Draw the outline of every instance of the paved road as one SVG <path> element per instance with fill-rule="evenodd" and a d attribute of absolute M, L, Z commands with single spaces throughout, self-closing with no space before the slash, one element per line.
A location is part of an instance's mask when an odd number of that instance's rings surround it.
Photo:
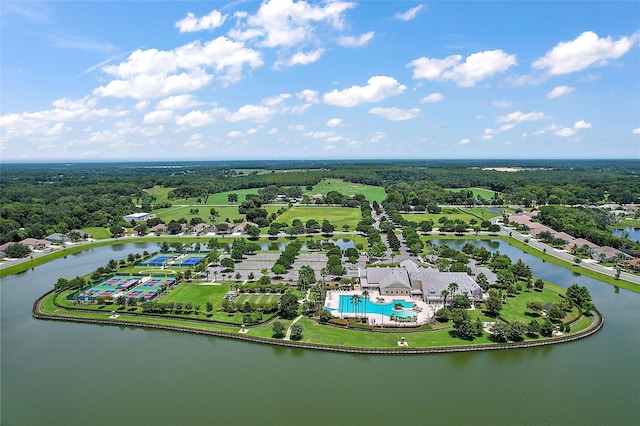
<path fill-rule="evenodd" d="M 573 263 L 575 256 L 563 251 L 554 248 L 546 244 L 534 239 L 529 235 L 525 235 L 512 229 L 504 227 L 501 223 L 501 233 L 516 239 L 547 254 L 568 262 Z M 607 267 L 590 260 L 584 260 L 580 263 L 580 267 L 588 269 L 610 276 L 615 277 L 616 273 L 615 269 L 611 267 Z M 620 278 L 624 280 L 637 284 L 640 284 L 640 276 L 634 275 L 626 272 L 622 272 Z M 493 218 L 491 222 L 496 223 L 501 218 Z"/>

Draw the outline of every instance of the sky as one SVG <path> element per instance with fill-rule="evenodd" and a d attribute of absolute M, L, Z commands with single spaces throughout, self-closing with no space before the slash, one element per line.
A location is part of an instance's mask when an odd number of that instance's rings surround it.
<path fill-rule="evenodd" d="M 5 1 L 0 2 L 0 162 L 312 159 L 467 159 L 640 158 L 640 2 L 634 1 L 322 1 L 267 0 L 263 1 Z"/>

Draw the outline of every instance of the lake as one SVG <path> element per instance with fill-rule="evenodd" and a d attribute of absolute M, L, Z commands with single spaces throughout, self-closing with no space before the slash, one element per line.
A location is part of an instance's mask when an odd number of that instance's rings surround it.
<path fill-rule="evenodd" d="M 520 252 L 503 242 L 471 241 L 509 255 L 513 261 L 522 258 L 537 276 L 565 287 L 575 282 L 587 286 L 606 321 L 602 330 L 594 336 L 567 344 L 527 349 L 418 356 L 381 356 L 345 354 L 266 346 L 233 340 L 167 331 L 36 320 L 31 317 L 32 302 L 63 276 L 69 278 L 89 272 L 113 259 L 119 260 L 131 253 L 157 250 L 157 244 L 130 244 L 94 248 L 3 279 L 0 284 L 1 320 L 1 425 L 204 425 L 324 425 L 457 424 L 541 424 L 572 425 L 605 424 L 640 425 L 640 369 L 637 362 L 640 351 L 640 295 L 584 277 Z"/>

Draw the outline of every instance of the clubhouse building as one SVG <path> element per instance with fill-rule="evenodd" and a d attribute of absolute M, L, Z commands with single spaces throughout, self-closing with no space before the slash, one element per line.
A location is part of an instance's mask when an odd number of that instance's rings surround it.
<path fill-rule="evenodd" d="M 442 303 L 442 290 L 449 290 L 449 284 L 457 283 L 456 295 L 465 295 L 473 301 L 480 301 L 483 297 L 483 290 L 470 275 L 463 272 L 442 272 L 435 268 L 425 268 L 419 266 L 411 260 L 402 261 L 399 267 L 382 267 L 366 268 L 359 271 L 359 278 L 361 290 L 365 290 L 378 292 L 382 296 L 402 296 L 420 299 L 427 303 Z"/>

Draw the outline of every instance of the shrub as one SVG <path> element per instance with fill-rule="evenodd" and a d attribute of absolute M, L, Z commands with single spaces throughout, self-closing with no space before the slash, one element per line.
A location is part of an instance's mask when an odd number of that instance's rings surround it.
<path fill-rule="evenodd" d="M 349 324 L 347 320 L 342 318 L 333 318 L 329 320 L 328 323 L 334 324 L 342 326 L 348 326 L 348 324 Z"/>

